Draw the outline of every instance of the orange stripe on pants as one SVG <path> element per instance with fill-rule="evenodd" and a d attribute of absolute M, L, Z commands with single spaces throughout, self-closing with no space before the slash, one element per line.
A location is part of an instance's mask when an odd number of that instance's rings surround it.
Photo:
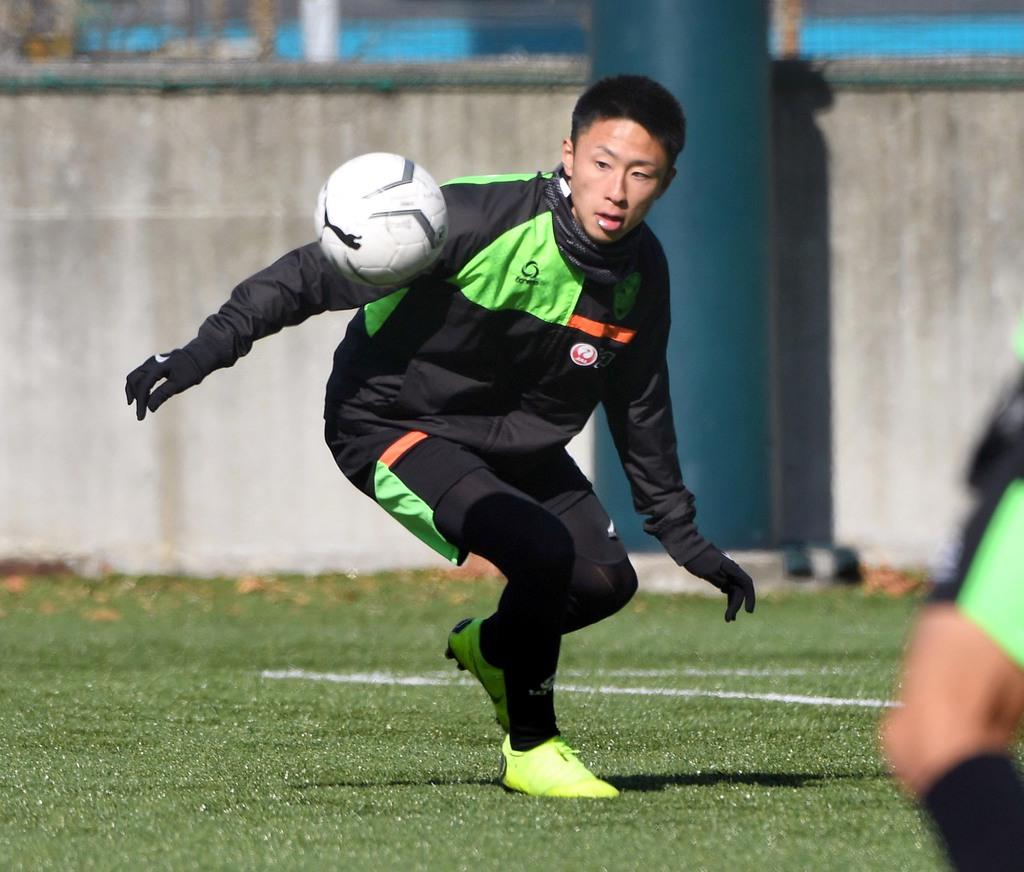
<path fill-rule="evenodd" d="M 379 461 L 389 468 L 409 450 L 421 441 L 428 438 L 428 434 L 421 431 L 410 431 L 391 444 L 380 456 Z"/>

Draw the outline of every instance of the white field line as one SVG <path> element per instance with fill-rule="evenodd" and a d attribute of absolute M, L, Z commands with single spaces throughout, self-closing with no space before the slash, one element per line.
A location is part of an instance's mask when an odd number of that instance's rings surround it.
<path fill-rule="evenodd" d="M 878 708 L 892 707 L 897 704 L 886 700 L 817 696 L 774 693 L 758 693 L 678 688 L 660 688 L 568 685 L 560 684 L 556 686 L 560 692 L 687 698 L 709 698 L 746 700 L 805 705 Z M 267 679 L 296 679 L 336 683 L 387 686 L 451 686 L 470 682 L 466 679 L 457 677 L 447 678 L 436 675 L 400 676 L 385 672 L 351 673 L 320 673 L 297 669 L 282 670 L 264 670 L 260 676 Z"/>
<path fill-rule="evenodd" d="M 286 670 L 263 670 L 261 677 L 269 679 L 297 679 L 337 683 L 394 686 L 449 686 L 463 682 L 456 679 L 438 676 L 398 676 L 384 672 L 354 673 L 320 673 L 297 669 Z"/>
<path fill-rule="evenodd" d="M 841 675 L 846 671 L 836 667 L 822 667 L 818 669 L 792 668 L 719 668 L 715 669 L 695 668 L 635 669 L 628 668 L 614 669 L 560 669 L 558 673 L 560 678 L 569 677 L 585 678 L 595 676 L 618 678 L 651 678 L 685 676 L 689 677 L 765 677 L 817 675 Z M 423 673 L 430 678 L 451 678 L 452 672 L 450 668 Z"/>
<path fill-rule="evenodd" d="M 807 705 L 878 708 L 893 707 L 895 703 L 883 700 L 854 698 L 840 698 L 791 694 L 769 693 L 756 693 L 692 689 L 660 688 L 622 688 L 609 686 L 589 687 L 570 685 L 555 685 L 559 691 L 616 695 L 657 696 L 670 697 L 695 697 L 748 700 Z"/>
<path fill-rule="evenodd" d="M 840 669 L 829 667 L 823 667 L 819 669 L 789 668 L 721 668 L 715 669 L 693 668 L 669 669 L 616 669 L 606 670 L 600 669 L 584 671 L 580 670 L 560 670 L 559 675 L 599 675 L 619 677 L 658 677 L 679 676 L 702 677 L 733 676 L 750 677 L 785 676 L 831 674 L 842 674 Z"/>

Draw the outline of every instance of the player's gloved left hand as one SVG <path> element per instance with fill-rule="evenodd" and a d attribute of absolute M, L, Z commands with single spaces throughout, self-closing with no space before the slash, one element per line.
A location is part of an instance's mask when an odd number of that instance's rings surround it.
<path fill-rule="evenodd" d="M 725 593 L 728 601 L 725 616 L 725 622 L 734 622 L 742 604 L 748 613 L 753 613 L 755 606 L 755 590 L 753 580 L 740 566 L 713 545 L 710 545 L 683 566 L 688 572 L 705 580 L 717 587 Z"/>
<path fill-rule="evenodd" d="M 138 421 L 144 420 L 147 409 L 153 413 L 170 397 L 200 382 L 204 375 L 199 365 L 187 351 L 177 349 L 165 354 L 156 354 L 126 376 L 126 397 L 129 405 L 136 401 L 137 406 L 136 410 Z M 164 381 L 154 391 L 154 386 L 162 380 Z"/>

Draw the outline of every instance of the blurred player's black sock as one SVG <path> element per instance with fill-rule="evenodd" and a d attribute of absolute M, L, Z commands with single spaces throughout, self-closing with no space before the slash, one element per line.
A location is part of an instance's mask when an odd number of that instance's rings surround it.
<path fill-rule="evenodd" d="M 1024 786 L 1011 761 L 1006 755 L 984 754 L 970 758 L 947 771 L 924 795 L 923 801 L 944 839 L 951 862 L 959 872 L 1018 872 L 1024 868 Z"/>

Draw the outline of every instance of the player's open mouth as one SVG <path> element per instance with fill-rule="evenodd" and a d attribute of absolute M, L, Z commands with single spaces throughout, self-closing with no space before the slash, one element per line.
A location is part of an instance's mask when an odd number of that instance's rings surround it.
<path fill-rule="evenodd" d="M 597 218 L 598 225 L 605 231 L 615 231 L 621 228 L 624 223 L 624 216 L 618 215 L 611 215 L 603 213 L 598 213 Z"/>

